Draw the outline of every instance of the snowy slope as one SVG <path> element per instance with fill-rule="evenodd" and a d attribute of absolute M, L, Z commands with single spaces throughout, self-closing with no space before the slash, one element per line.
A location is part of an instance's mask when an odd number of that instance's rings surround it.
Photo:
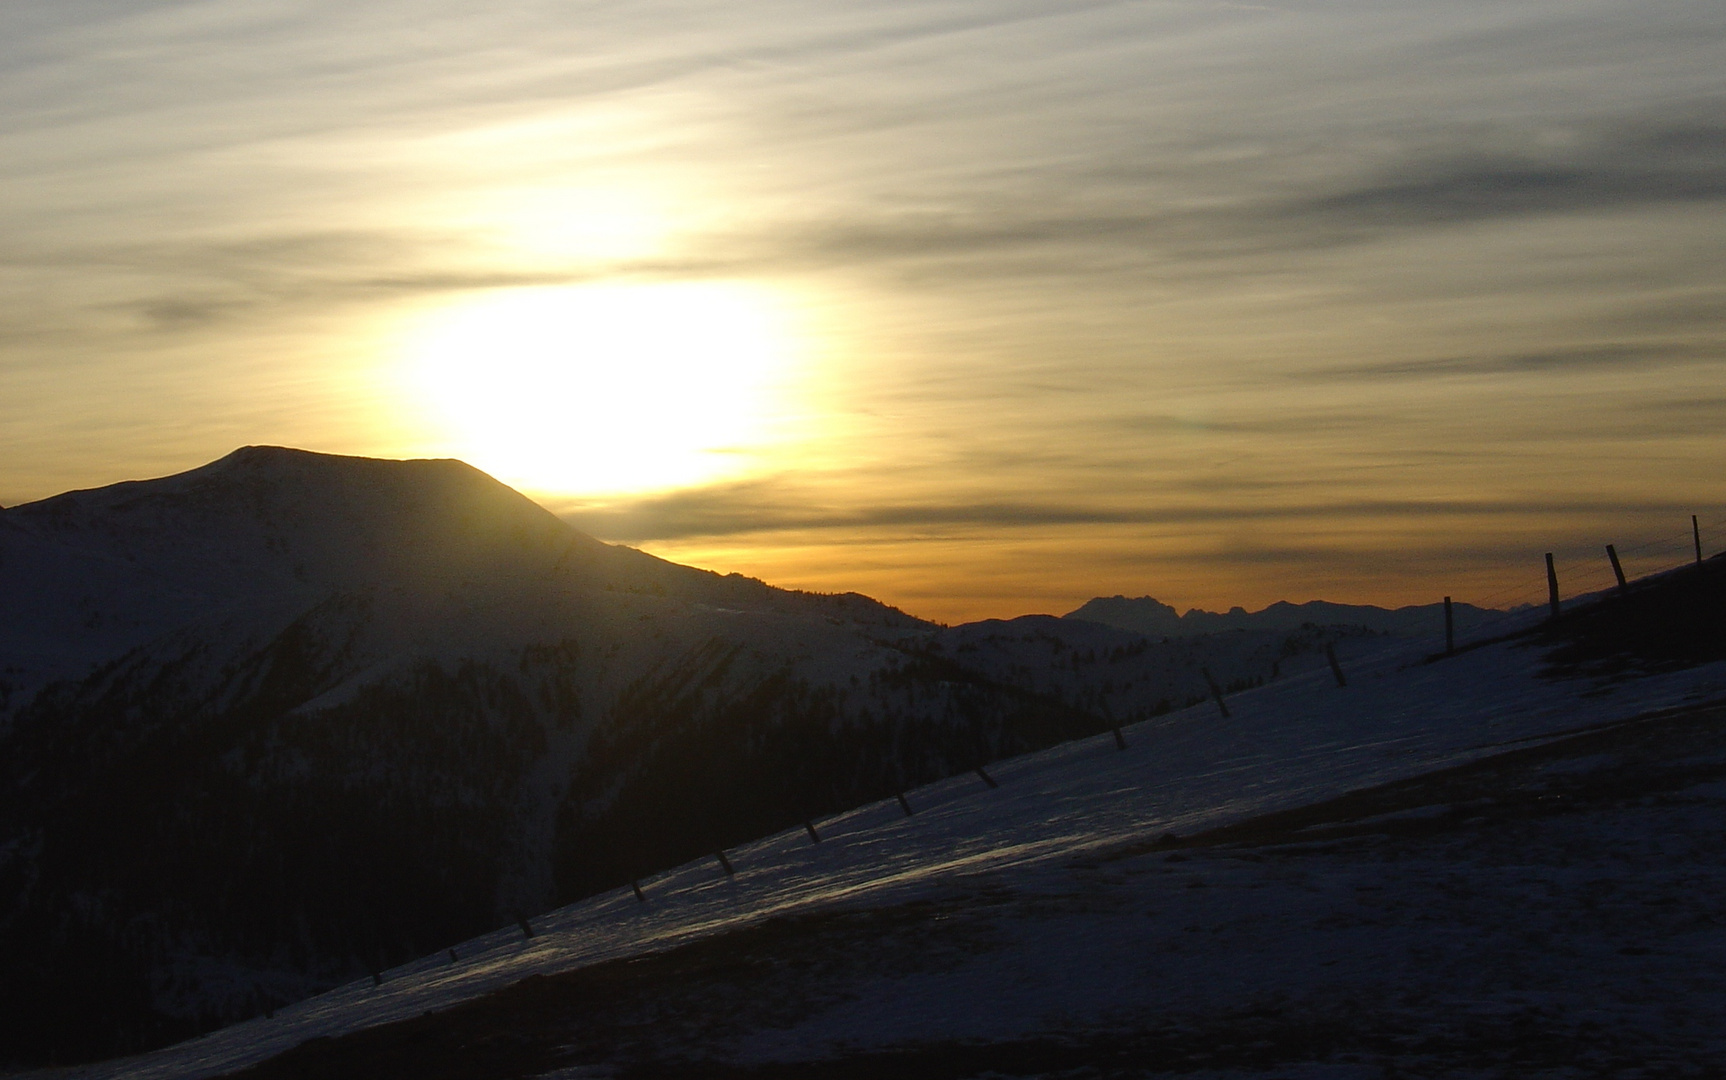
<path fill-rule="evenodd" d="M 1385 635 L 1358 626 L 1310 624 L 1281 629 L 1233 630 L 1153 641 L 1133 632 L 1084 620 L 1035 615 L 1008 620 L 987 620 L 943 629 L 929 637 L 924 649 L 991 678 L 1067 701 L 1095 714 L 1119 721 L 1137 720 L 1191 704 L 1210 695 L 1206 676 L 1230 693 L 1327 665 L 1325 647 L 1333 647 L 1345 660 L 1382 647 Z"/>
<path fill-rule="evenodd" d="M 305 608 L 332 595 L 357 592 L 388 593 L 423 607 L 453 604 L 500 589 L 530 593 L 555 580 L 562 589 L 787 608 L 796 604 L 791 595 L 735 576 L 728 579 L 592 540 L 517 493 L 460 461 L 401 462 L 339 457 L 273 447 L 246 447 L 206 466 L 175 476 L 76 492 L 0 511 L 0 649 L 17 702 L 49 679 L 81 675 L 92 665 L 153 641 L 169 631 L 243 611 Z M 870 602 L 845 613 L 906 627 L 918 624 Z"/>
<path fill-rule="evenodd" d="M 693 856 L 1010 756 L 1178 707 L 1207 693 L 1204 672 L 1232 688 L 1321 664 L 1319 645 L 1335 639 L 1345 663 L 1372 640 L 1340 631 L 1237 632 L 1164 645 L 1099 624 L 1039 617 L 942 629 L 858 595 L 808 595 L 676 565 L 581 535 L 524 497 L 458 461 L 388 462 L 251 446 L 184 475 L 71 493 L 0 513 L 0 1061 L 103 1054 L 160 1044 L 270 1009 L 529 913 L 671 867 Z"/>
<path fill-rule="evenodd" d="M 918 900 L 953 904 L 961 915 L 1012 898 L 1047 896 L 1072 917 L 996 925 L 992 934 L 1047 933 L 1055 937 L 990 945 L 994 966 L 962 968 L 985 986 L 1043 987 L 975 1009 L 964 1008 L 960 975 L 888 980 L 911 1004 L 898 1007 L 867 988 L 815 1017 L 772 1022 L 728 1044 L 741 1060 L 797 1059 L 933 1038 L 999 1039 L 1060 1029 L 1062 1008 L 1095 1019 L 1113 1009 L 1154 1004 L 1176 970 L 1198 998 L 1230 981 L 1192 956 L 1168 955 L 1172 967 L 1147 983 L 1145 969 L 1084 974 L 1060 963 L 1065 950 L 1106 965 L 1111 949 L 1094 941 L 1097 932 L 1120 933 L 1139 944 L 1218 911 L 1195 893 L 1157 894 L 1156 909 L 1123 923 L 1102 909 L 1142 902 L 1145 894 L 1098 882 L 1086 867 L 1172 832 L 1183 836 L 1477 759 L 1596 724 L 1726 698 L 1726 665 L 1718 662 L 1613 681 L 1543 675 L 1542 651 L 1525 639 L 1498 642 L 1428 664 L 1425 650 L 1399 646 L 1349 661 L 1345 688 L 1322 668 L 1229 698 L 1228 721 L 1209 703 L 1127 727 L 1125 752 L 1107 734 L 991 765 L 995 789 L 966 774 L 912 791 L 910 818 L 891 800 L 816 822 L 823 844 L 796 828 L 728 851 L 734 878 L 705 858 L 642 882 L 646 905 L 625 888 L 537 917 L 531 941 L 513 927 L 456 946 L 457 960 L 442 952 L 386 972 L 381 987 L 367 979 L 155 1055 L 78 1070 L 79 1077 L 191 1077 L 219 1075 L 301 1043 L 451 1006 L 526 978 L 722 936 L 790 914 L 894 909 Z M 1272 911 L 1252 897 L 1305 895 L 1257 891 L 1281 884 L 1258 869 L 1212 862 L 1212 882 L 1230 888 L 1234 927 L 1259 919 L 1260 930 L 1235 929 L 1231 949 L 1263 948 L 1265 925 L 1313 930 L 1334 907 L 1322 898 Z M 1075 874 L 1109 903 L 1073 908 Z M 1359 970 L 1370 969 L 1372 959 L 1340 939 L 1333 946 Z M 1382 889 L 1383 875 L 1359 881 Z M 1442 866 L 1419 870 L 1442 878 Z"/>
<path fill-rule="evenodd" d="M 584 856 L 606 806 L 633 790 L 627 761 L 595 762 L 595 747 L 622 744 L 675 761 L 709 728 L 748 720 L 789 740 L 867 707 L 887 737 L 936 738 L 947 724 L 944 700 L 875 678 L 904 659 L 893 642 L 932 627 L 861 596 L 810 596 L 684 567 L 587 538 L 519 494 L 457 461 L 386 462 L 252 446 L 188 474 L 67 495 L 0 511 L 0 1061 L 81 1041 L 107 1048 L 115 1032 L 157 1042 L 255 1012 L 552 901 L 566 876 L 609 872 Z M 795 814 L 771 801 L 713 825 L 745 835 Z M 661 848 L 706 841 L 655 827 L 635 847 L 665 865 Z M 415 918 L 379 927 L 375 912 L 418 902 Z M 838 684 L 824 715 L 799 697 Z M 885 760 L 858 782 L 882 785 Z"/>

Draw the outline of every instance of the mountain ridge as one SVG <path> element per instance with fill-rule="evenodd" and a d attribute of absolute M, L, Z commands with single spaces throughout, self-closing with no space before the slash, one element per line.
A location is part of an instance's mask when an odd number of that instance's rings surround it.
<path fill-rule="evenodd" d="M 70 493 L 0 513 L 0 1051 L 22 1061 L 90 1057 L 158 1044 L 273 1007 L 344 979 L 750 835 L 1096 728 L 1102 722 L 1075 706 L 986 677 L 954 678 L 916 647 L 939 628 L 861 595 L 799 593 L 675 564 L 584 536 L 515 491 L 456 461 L 388 462 L 254 446 L 177 476 Z"/>
<path fill-rule="evenodd" d="M 64 494 L 0 512 L 0 1045 L 17 1062 L 96 1057 L 150 1047 L 258 1013 L 514 920 L 807 820 L 1204 699 L 1211 677 L 1232 692 L 1322 664 L 1327 643 L 1349 660 L 1383 638 L 1361 628 L 1246 629 L 1164 645 L 1120 628 L 1038 616 L 942 628 L 859 594 L 809 594 L 676 564 L 589 537 L 480 471 L 448 459 L 395 462 L 250 446 L 186 474 Z"/>
<path fill-rule="evenodd" d="M 1354 625 L 1401 637 L 1418 637 L 1444 633 L 1444 604 L 1410 605 L 1389 609 L 1373 605 L 1356 605 L 1314 600 L 1298 604 L 1280 600 L 1252 613 L 1238 605 L 1223 613 L 1191 608 L 1184 613 L 1147 595 L 1133 599 L 1117 593 L 1111 597 L 1094 597 L 1061 618 L 1095 622 L 1155 637 L 1182 637 L 1247 629 L 1266 630 L 1293 630 L 1308 625 Z M 1453 625 L 1457 633 L 1468 633 L 1504 613 L 1464 603 L 1452 604 Z"/>
<path fill-rule="evenodd" d="M 78 1073 L 84 1080 L 351 1075 L 489 1080 L 502 1075 L 819 1076 L 1251 1072 L 1639 1072 L 1651 1062 L 1704 1075 L 1720 1057 L 1718 941 L 1726 866 L 1718 839 L 1726 813 L 1725 559 L 1640 580 L 1551 619 L 1529 611 L 1474 647 L 1443 656 L 1408 641 L 1350 662 L 1346 686 L 1321 669 L 1231 698 L 1232 721 L 1211 703 L 990 766 L 910 791 L 906 813 L 893 797 L 739 845 L 722 868 L 711 852 L 659 875 L 532 919 L 532 938 L 510 926 L 197 1041 Z M 974 626 L 964 644 L 1055 647 L 1061 619 Z"/>

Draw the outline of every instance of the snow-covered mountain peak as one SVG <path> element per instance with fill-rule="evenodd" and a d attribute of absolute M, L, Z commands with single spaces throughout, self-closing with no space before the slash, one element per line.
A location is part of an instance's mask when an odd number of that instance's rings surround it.
<path fill-rule="evenodd" d="M 197 469 L 168 477 L 72 492 L 9 510 L 7 525 L 91 554 L 118 557 L 166 577 L 195 579 L 201 589 L 249 593 L 283 575 L 313 585 L 346 584 L 421 561 L 454 566 L 466 560 L 494 564 L 511 548 L 517 556 L 558 557 L 570 546 L 601 547 L 522 495 L 462 462 L 451 460 L 396 461 L 329 455 L 278 447 L 249 446 Z"/>
<path fill-rule="evenodd" d="M 203 467 L 171 476 L 77 491 L 10 508 L 0 515 L 0 647 L 14 706 L 36 685 L 71 676 L 186 626 L 258 612 L 272 626 L 284 611 L 305 610 L 343 592 L 392 592 L 423 606 L 459 591 L 521 590 L 528 582 L 558 580 L 569 586 L 657 572 L 656 559 L 611 548 L 577 531 L 528 499 L 469 465 L 453 460 L 392 461 L 322 454 L 279 447 L 247 446 Z"/>

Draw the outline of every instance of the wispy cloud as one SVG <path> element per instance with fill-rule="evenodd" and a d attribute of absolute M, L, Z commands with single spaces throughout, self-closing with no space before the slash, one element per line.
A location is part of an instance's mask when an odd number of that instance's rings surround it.
<path fill-rule="evenodd" d="M 853 502 L 835 506 L 818 506 L 804 490 L 758 480 L 747 484 L 716 486 L 612 504 L 563 510 L 562 516 L 577 528 L 606 540 L 627 543 L 827 530 L 843 532 L 994 529 L 1032 529 L 1049 526 L 1122 525 L 1180 526 L 1242 522 L 1509 517 L 1630 513 L 1678 514 L 1684 504 L 1655 498 L 1636 502 L 1580 498 L 1538 499 L 1342 499 L 1306 502 L 1263 501 L 1111 506 L 1058 501 L 986 502 L 946 504 Z"/>
<path fill-rule="evenodd" d="M 1345 229 L 1421 228 L 1525 216 L 1605 212 L 1673 204 L 1726 201 L 1726 127 L 1681 125 L 1661 128 L 1664 117 L 1650 117 L 1650 126 L 1605 132 L 1577 146 L 1543 154 L 1534 146 L 1523 154 L 1462 153 L 1436 160 L 1412 160 L 1365 184 L 1295 202 L 1282 209 L 1284 217 L 1332 222 Z"/>
<path fill-rule="evenodd" d="M 1255 261 L 1480 223 L 1625 212 L 1726 202 L 1726 128 L 1689 122 L 1696 113 L 1726 107 L 1726 101 L 1685 101 L 1658 113 L 1593 131 L 1567 132 L 1561 146 L 1541 146 L 1551 134 L 1534 127 L 1520 134 L 1526 145 L 1512 152 L 1505 132 L 1439 132 L 1389 155 L 1374 132 L 1338 139 L 1334 161 L 1317 177 L 1304 147 L 1291 144 L 1283 155 L 1261 150 L 1234 170 L 1218 170 L 1210 146 L 1166 147 L 1135 169 L 1115 161 L 1098 170 L 1093 162 L 1051 163 L 1012 184 L 989 186 L 937 208 L 865 203 L 813 221 L 773 221 L 763 232 L 715 236 L 708 246 L 729 253 L 722 265 L 776 271 L 879 266 L 925 275 L 934 267 L 963 266 L 966 273 L 1084 277 L 1121 274 L 1167 276 L 1199 259 L 1254 271 Z"/>
<path fill-rule="evenodd" d="M 637 4 L 453 3 L 23 0 L 8 10 L 0 57 L 0 425 L 9 439 L 6 501 L 198 463 L 243 442 L 280 441 L 351 452 L 442 453 L 431 421 L 389 381 L 388 327 L 496 291 L 614 282 L 748 281 L 781 291 L 811 327 L 785 412 L 800 433 L 750 481 L 590 508 L 571 516 L 603 537 L 641 541 L 817 533 L 841 551 L 847 536 L 1150 535 L 1172 561 L 1139 561 L 1194 584 L 1218 572 L 1201 549 L 1264 523 L 1290 535 L 1253 551 L 1337 551 L 1326 528 L 1447 544 L 1489 518 L 1486 539 L 1621 508 L 1661 515 L 1707 494 L 1726 310 L 1719 272 L 1726 203 L 1726 16 L 1691 0 L 1245 4 L 1016 0 L 645 0 Z M 1052 546 L 1017 581 L 1078 581 Z M 957 555 L 916 583 L 926 597 L 963 564 Z M 994 587 L 953 580 L 955 597 Z"/>
<path fill-rule="evenodd" d="M 1719 365 L 1726 360 L 1726 342 L 1717 339 L 1685 342 L 1593 343 L 1565 348 L 1482 356 L 1466 356 L 1370 362 L 1301 372 L 1294 377 L 1304 380 L 1346 381 L 1371 377 L 1408 377 L 1481 376 L 1600 370 L 1647 370 L 1665 366 L 1689 364 Z"/>

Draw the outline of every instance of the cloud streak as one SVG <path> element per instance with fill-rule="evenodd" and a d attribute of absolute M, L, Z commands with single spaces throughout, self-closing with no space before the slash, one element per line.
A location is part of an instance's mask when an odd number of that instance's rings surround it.
<path fill-rule="evenodd" d="M 0 50 L 0 422 L 14 450 L 0 502 L 186 467 L 254 441 L 393 455 L 449 453 L 435 419 L 394 378 L 398 329 L 497 292 L 619 283 L 743 282 L 773 292 L 804 321 L 774 434 L 734 454 L 753 481 L 584 509 L 571 518 L 606 538 L 659 542 L 771 536 L 942 538 L 960 547 L 995 535 L 1155 536 L 1169 557 L 1104 564 L 1179 577 L 1191 602 L 1268 602 L 1280 596 L 1230 595 L 1188 540 L 1265 529 L 1376 535 L 1451 549 L 1594 514 L 1670 514 L 1712 492 L 1726 319 L 1717 255 L 1726 241 L 1725 15 L 1703 3 L 1317 1 L 1280 7 L 1204 3 L 748 0 L 610 4 L 208 3 L 21 0 Z M 1080 583 L 1069 557 L 1046 551 L 1012 580 L 1107 592 L 1161 591 L 1153 580 Z M 1323 541 L 1259 539 L 1257 550 L 1335 550 Z M 977 597 L 994 586 L 954 579 L 950 595 Z M 916 595 L 940 591 L 931 568 Z"/>
<path fill-rule="evenodd" d="M 1512 155 L 1467 145 L 1463 133 L 1443 155 L 1424 147 L 1390 166 L 1339 154 L 1340 164 L 1329 177 L 1289 181 L 1312 190 L 1292 199 L 1281 185 L 1263 182 L 1278 169 L 1277 161 L 1254 162 L 1255 184 L 1221 182 L 1217 195 L 1184 207 L 1145 196 L 1157 187 L 1200 187 L 1218 180 L 1209 165 L 1182 172 L 1167 163 L 1127 179 L 1118 168 L 1100 175 L 1078 168 L 1045 185 L 1078 192 L 1114 186 L 1114 205 L 1070 201 L 1041 191 L 979 197 L 953 209 L 882 213 L 874 217 L 776 226 L 771 236 L 731 236 L 715 239 L 712 246 L 740 252 L 769 269 L 934 262 L 962 262 L 970 272 L 1113 274 L 1127 267 L 1155 268 L 1174 258 L 1250 262 L 1265 257 L 1370 243 L 1388 236 L 1518 219 L 1617 213 L 1726 202 L 1726 128 L 1688 124 L 1683 118 L 1704 108 L 1692 101 L 1634 127 L 1595 133 L 1561 153 Z"/>
<path fill-rule="evenodd" d="M 1488 377 L 1506 375 L 1623 370 L 1647 370 L 1665 366 L 1691 364 L 1719 365 L 1723 360 L 1721 340 L 1704 340 L 1687 342 L 1605 343 L 1493 356 L 1467 356 L 1366 363 L 1299 373 L 1296 377 L 1304 380 L 1345 381 L 1374 377 L 1433 378 L 1452 376 Z"/>
<path fill-rule="evenodd" d="M 577 528 L 606 540 L 629 543 L 826 530 L 846 532 L 1041 528 L 1098 525 L 1182 526 L 1250 522 L 1434 518 L 1462 519 L 1627 513 L 1674 516 L 1684 509 L 1681 503 L 1654 499 L 1628 504 L 1620 500 L 1580 499 L 1476 499 L 1416 500 L 1361 499 L 1287 503 L 1228 503 L 1208 505 L 1108 506 L 1049 501 L 936 504 L 853 504 L 836 507 L 816 507 L 805 494 L 765 482 L 687 491 L 608 506 L 564 510 L 562 516 Z"/>
<path fill-rule="evenodd" d="M 170 294 L 139 298 L 135 305 L 160 328 L 198 327 L 263 306 L 364 300 L 369 297 L 456 294 L 490 289 L 568 285 L 619 277 L 671 280 L 877 268 L 887 274 L 992 276 L 1166 276 L 1194 272 L 1193 260 L 1252 269 L 1264 259 L 1370 243 L 1383 237 L 1510 220 L 1625 212 L 1726 201 L 1726 128 L 1653 119 L 1648 127 L 1609 131 L 1547 159 L 1454 151 L 1443 157 L 1328 178 L 1311 193 L 1292 199 L 1277 190 L 1236 192 L 1222 205 L 1170 209 L 1124 191 L 1120 206 L 1076 206 L 1059 213 L 1029 195 L 984 199 L 953 210 L 828 216 L 814 222 L 763 220 L 746 232 L 697 237 L 679 257 L 627 258 L 530 269 L 474 268 L 467 238 L 412 229 L 286 232 L 198 245 L 171 243 L 76 246 L 36 253 L 0 252 L 0 264 L 70 271 L 121 268 L 160 281 L 202 282 L 225 295 L 213 299 Z M 1495 360 L 1410 362 L 1404 372 L 1518 370 L 1650 356 L 1650 346 L 1601 344 L 1564 353 L 1532 353 Z M 1101 180 L 1079 169 L 1064 182 L 1072 190 L 1090 190 Z M 1390 364 L 1347 369 L 1361 374 L 1386 374 L 1400 369 Z M 1698 305 L 1691 318 L 1717 314 L 1711 305 Z M 1686 104 L 1674 117 L 1698 111 Z"/>

